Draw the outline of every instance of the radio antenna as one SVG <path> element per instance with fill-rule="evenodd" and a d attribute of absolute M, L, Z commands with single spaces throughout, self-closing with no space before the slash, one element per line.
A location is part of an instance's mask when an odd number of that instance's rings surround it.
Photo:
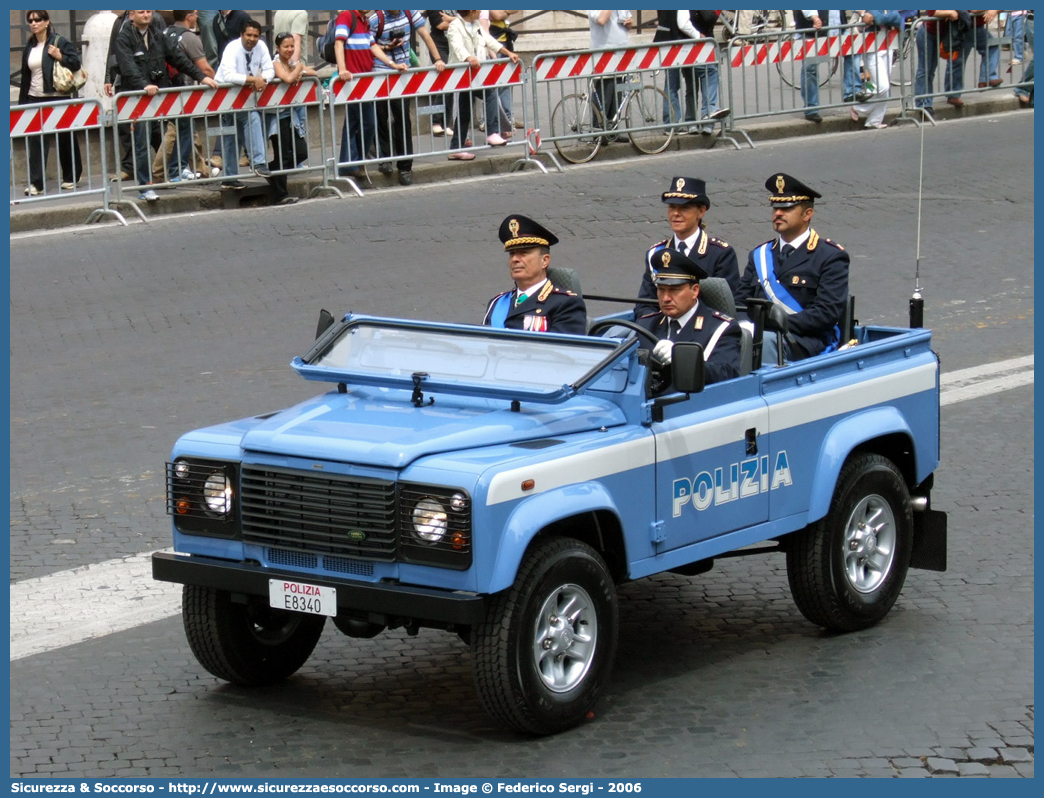
<path fill-rule="evenodd" d="M 915 269 L 915 282 L 914 291 L 909 304 L 909 323 L 911 328 L 923 328 L 923 318 L 924 302 L 921 289 L 919 272 L 920 268 L 921 246 L 921 225 L 923 178 L 924 148 L 924 135 L 925 125 L 923 119 L 920 126 L 921 132 L 919 175 L 917 210 L 916 258 Z"/>

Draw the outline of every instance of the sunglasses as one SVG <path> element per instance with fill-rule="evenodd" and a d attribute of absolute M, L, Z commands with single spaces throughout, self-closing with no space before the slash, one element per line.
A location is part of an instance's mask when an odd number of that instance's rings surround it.
<path fill-rule="evenodd" d="M 45 20 L 41 18 L 37 17 L 32 17 L 27 19 L 27 22 L 30 23 L 44 22 Z"/>

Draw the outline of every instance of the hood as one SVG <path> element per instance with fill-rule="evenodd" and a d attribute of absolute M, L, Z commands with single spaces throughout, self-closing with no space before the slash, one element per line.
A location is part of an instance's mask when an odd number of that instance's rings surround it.
<path fill-rule="evenodd" d="M 378 467 L 401 468 L 426 455 L 560 436 L 624 424 L 624 414 L 615 404 L 583 394 L 556 405 L 523 403 L 515 413 L 506 401 L 437 395 L 434 404 L 414 408 L 408 391 L 378 388 L 326 394 L 280 412 L 265 420 L 245 434 L 241 445 L 245 450 L 321 460 L 364 464 Z"/>

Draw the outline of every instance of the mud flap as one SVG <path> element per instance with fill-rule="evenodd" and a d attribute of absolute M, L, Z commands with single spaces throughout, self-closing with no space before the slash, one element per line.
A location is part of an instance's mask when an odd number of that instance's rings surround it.
<path fill-rule="evenodd" d="M 910 567 L 924 570 L 943 571 L 947 570 L 947 516 L 945 512 L 928 509 L 913 514 L 914 528 L 914 536 Z"/>

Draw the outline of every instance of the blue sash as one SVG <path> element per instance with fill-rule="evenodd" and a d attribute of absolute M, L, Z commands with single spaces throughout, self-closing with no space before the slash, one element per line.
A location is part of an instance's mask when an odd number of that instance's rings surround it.
<path fill-rule="evenodd" d="M 511 308 L 511 296 L 512 292 L 507 292 L 499 297 L 495 302 L 491 312 L 490 320 L 492 327 L 501 328 L 505 328 L 506 319 Z"/>
<path fill-rule="evenodd" d="M 766 294 L 776 305 L 782 307 L 789 316 L 800 312 L 804 309 L 777 279 L 771 241 L 756 248 L 754 255 L 754 264 L 762 287 Z M 840 327 L 835 325 L 831 333 L 827 345 L 823 351 L 828 352 L 834 351 L 839 346 L 841 335 Z"/>

